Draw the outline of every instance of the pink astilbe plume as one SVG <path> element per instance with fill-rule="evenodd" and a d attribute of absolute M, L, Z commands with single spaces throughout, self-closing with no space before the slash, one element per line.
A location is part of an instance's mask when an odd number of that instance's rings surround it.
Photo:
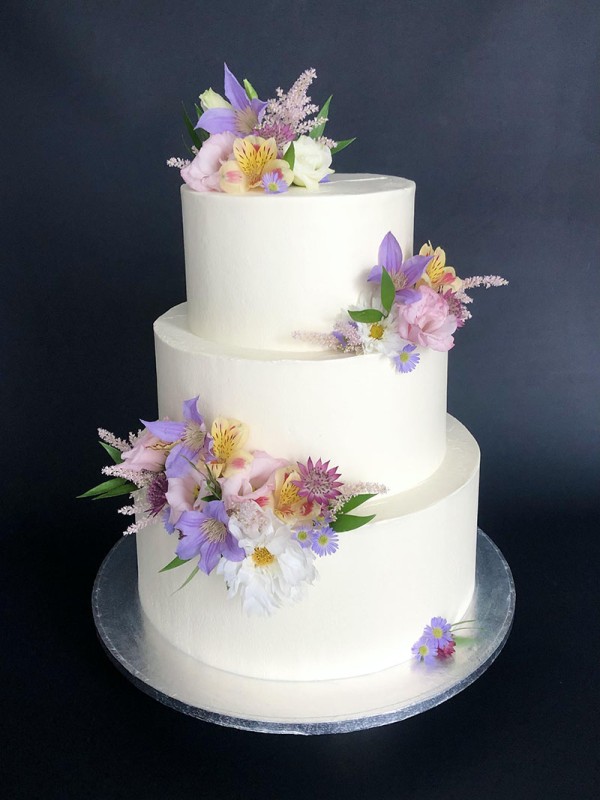
<path fill-rule="evenodd" d="M 98 428 L 98 435 L 100 439 L 106 443 L 122 452 L 129 449 L 130 447 L 128 443 L 122 439 L 119 438 L 107 430 L 102 428 Z"/>
<path fill-rule="evenodd" d="M 189 160 L 177 157 L 170 157 L 166 162 L 166 166 L 173 168 L 182 169 L 190 164 Z"/>
<path fill-rule="evenodd" d="M 286 93 L 279 87 L 276 92 L 276 98 L 270 99 L 267 103 L 265 114 L 257 131 L 258 135 L 264 135 L 263 130 L 267 131 L 274 126 L 278 126 L 282 129 L 289 128 L 297 135 L 307 134 L 315 127 L 326 122 L 326 117 L 307 118 L 319 111 L 319 106 L 315 105 L 307 94 L 307 90 L 317 76 L 315 69 L 311 68 L 304 71 Z"/>
<path fill-rule="evenodd" d="M 152 482 L 155 477 L 155 473 L 145 470 L 139 471 L 128 469 L 126 464 L 119 464 L 115 465 L 102 467 L 102 474 L 111 477 L 118 477 L 126 479 L 140 488 L 146 487 Z"/>

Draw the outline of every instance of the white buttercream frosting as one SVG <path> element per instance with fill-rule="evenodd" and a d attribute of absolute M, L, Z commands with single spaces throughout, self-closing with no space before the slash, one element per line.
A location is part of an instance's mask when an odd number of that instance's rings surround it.
<path fill-rule="evenodd" d="M 172 559 L 175 540 L 156 524 L 138 535 L 139 590 L 143 608 L 154 626 L 174 645 L 210 666 L 245 675 L 274 680 L 312 680 L 347 677 L 381 670 L 411 658 L 410 648 L 432 616 L 444 616 L 454 623 L 464 615 L 474 590 L 479 452 L 475 440 L 461 424 L 449 417 L 447 455 L 439 469 L 427 481 L 412 490 L 362 506 L 378 516 L 374 522 L 358 530 L 341 534 L 338 553 L 316 560 L 319 577 L 299 604 L 282 608 L 270 617 L 249 617 L 243 614 L 239 597 L 229 598 L 221 574 L 198 575 L 181 591 L 177 592 L 190 570 L 186 567 L 159 574 L 159 570 Z"/>
<path fill-rule="evenodd" d="M 209 420 L 221 414 L 241 420 L 250 427 L 249 448 L 265 450 L 276 457 L 305 461 L 308 457 L 332 459 L 346 481 L 367 481 L 385 484 L 390 492 L 402 491 L 428 478 L 443 460 L 446 444 L 446 386 L 447 354 L 424 349 L 417 369 L 408 374 L 398 374 L 389 358 L 377 353 L 357 356 L 329 352 L 287 353 L 249 350 L 205 341 L 188 331 L 185 303 L 162 315 L 155 323 L 156 360 L 160 417 L 180 418 L 182 400 L 199 395 L 199 408 Z"/>
<path fill-rule="evenodd" d="M 307 347 L 290 336 L 295 329 L 328 333 L 341 309 L 353 305 L 365 287 L 369 270 L 376 263 L 379 244 L 389 230 L 399 239 L 406 257 L 412 254 L 415 183 L 401 178 L 372 175 L 333 175 L 330 183 L 322 184 L 315 193 L 295 186 L 284 194 L 271 196 L 260 192 L 237 196 L 211 192 L 196 192 L 184 185 L 181 190 L 183 216 L 189 327 L 192 332 L 202 338 L 225 344 L 274 350 L 301 351 Z"/>

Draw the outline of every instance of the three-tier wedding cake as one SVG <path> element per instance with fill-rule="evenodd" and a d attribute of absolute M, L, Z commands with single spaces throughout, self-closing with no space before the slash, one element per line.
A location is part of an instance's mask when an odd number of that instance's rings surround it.
<path fill-rule="evenodd" d="M 319 110 L 305 95 L 314 73 L 304 73 L 289 91 L 264 104 L 248 82 L 240 83 L 225 69 L 225 99 L 210 89 L 202 95 L 197 126 L 189 125 L 196 155 L 192 161 L 170 160 L 181 169 L 187 301 L 165 313 L 154 323 L 159 417 L 127 442 L 101 430 L 103 445 L 116 463 L 103 471 L 110 479 L 89 493 L 99 497 L 132 492 L 133 504 L 121 510 L 136 517 L 139 595 L 146 619 L 169 643 L 206 665 L 240 675 L 271 680 L 306 681 L 343 678 L 377 672 L 409 659 L 451 655 L 453 648 L 446 620 L 459 623 L 471 601 L 475 583 L 479 449 L 470 433 L 446 412 L 447 357 L 456 330 L 469 318 L 467 289 L 504 283 L 494 275 L 463 280 L 446 263 L 444 251 L 426 244 L 413 256 L 414 182 L 397 177 L 367 174 L 331 174 L 331 155 L 352 141 L 336 142 L 323 135 L 330 101 Z M 426 620 L 442 620 L 414 645 Z"/>

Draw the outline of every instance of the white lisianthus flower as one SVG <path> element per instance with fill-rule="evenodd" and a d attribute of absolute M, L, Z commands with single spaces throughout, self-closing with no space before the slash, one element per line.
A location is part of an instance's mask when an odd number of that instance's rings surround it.
<path fill-rule="evenodd" d="M 210 108 L 232 108 L 231 104 L 222 96 L 210 88 L 203 92 L 199 97 L 201 107 L 203 111 L 205 111 Z"/>
<path fill-rule="evenodd" d="M 331 152 L 329 148 L 308 136 L 302 135 L 293 143 L 295 156 L 293 169 L 294 175 L 294 184 L 305 187 L 310 190 L 318 189 L 319 182 L 325 177 L 335 171 L 329 168 L 332 160 Z"/>
<path fill-rule="evenodd" d="M 310 549 L 301 547 L 290 528 L 275 516 L 271 509 L 262 509 L 253 501 L 247 501 L 236 508 L 230 518 L 229 529 L 246 553 L 246 558 L 238 562 L 221 559 L 216 571 L 222 574 L 227 584 L 229 597 L 240 594 L 244 611 L 250 615 L 268 615 L 283 605 L 296 602 L 301 599 L 307 586 L 315 580 L 317 573 L 314 565 L 315 555 Z"/>

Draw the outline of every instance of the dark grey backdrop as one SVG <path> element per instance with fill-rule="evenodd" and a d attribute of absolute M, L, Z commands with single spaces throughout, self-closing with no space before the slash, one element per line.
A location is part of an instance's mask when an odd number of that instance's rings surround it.
<path fill-rule="evenodd" d="M 598 5 L 593 2 L 382 2 L 54 2 L 3 3 L 2 248 L 3 621 L 4 795 L 9 797 L 90 798 L 346 796 L 431 798 L 592 797 L 597 773 L 597 610 L 599 319 Z M 226 731 L 176 715 L 133 689 L 108 663 L 96 642 L 88 604 L 95 571 L 121 529 L 110 503 L 90 505 L 72 498 L 94 482 L 103 458 L 94 438 L 96 424 L 123 432 L 156 413 L 151 321 L 185 296 L 177 174 L 163 166 L 166 156 L 182 153 L 179 105 L 210 85 L 220 90 L 225 58 L 236 73 L 250 77 L 263 97 L 310 65 L 317 67 L 316 101 L 333 92 L 331 134 L 359 139 L 335 160 L 337 170 L 400 174 L 417 180 L 416 239 L 442 243 L 462 274 L 497 271 L 511 280 L 510 288 L 478 293 L 473 315 L 450 358 L 449 409 L 471 429 L 482 447 L 480 524 L 500 545 L 513 567 L 520 597 L 514 632 L 498 663 L 468 691 L 433 712 L 386 729 L 307 741 Z"/>

